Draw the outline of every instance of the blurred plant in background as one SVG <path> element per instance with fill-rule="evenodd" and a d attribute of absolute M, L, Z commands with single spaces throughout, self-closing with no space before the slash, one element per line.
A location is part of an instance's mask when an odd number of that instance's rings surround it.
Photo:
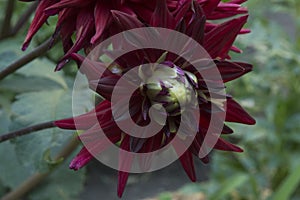
<path fill-rule="evenodd" d="M 0 8 L 4 11 L 0 16 L 1 27 L 5 24 L 5 34 L 1 34 L 0 49 L 0 72 L 8 66 L 18 66 L 17 61 L 21 62 L 33 60 L 28 55 L 36 56 L 46 55 L 42 57 L 35 59 L 11 75 L 0 81 L 0 134 L 2 134 L 35 124 L 67 117 L 71 115 L 71 96 L 75 71 L 76 67 L 71 67 L 63 72 L 58 73 L 54 73 L 53 70 L 55 63 L 63 52 L 61 44 L 59 43 L 46 53 L 48 45 L 45 41 L 50 37 L 55 29 L 51 20 L 56 21 L 55 17 L 50 19 L 49 24 L 43 27 L 41 32 L 34 40 L 32 45 L 25 54 L 20 48 L 26 34 L 27 29 L 36 5 L 17 1 L 0 1 Z M 85 169 L 77 173 L 68 169 L 68 163 L 71 159 L 67 159 L 62 163 L 61 157 L 76 156 L 71 152 L 77 149 L 77 143 L 76 134 L 58 129 L 49 129 L 40 131 L 26 136 L 2 143 L 0 146 L 0 156 L 1 160 L 0 169 L 0 199 L 8 192 L 20 188 L 19 185 L 23 183 L 32 188 L 38 185 L 40 186 L 27 196 L 27 199 L 33 200 L 50 199 L 72 199 L 77 198 L 83 188 L 85 180 Z M 7 5 L 14 7 L 10 23 L 5 22 Z M 19 32 L 12 32 L 15 28 Z M 43 185 L 39 183 L 43 180 Z"/>
<path fill-rule="evenodd" d="M 239 133 L 234 138 L 246 151 L 242 154 L 233 154 L 229 156 L 222 153 L 214 154 L 212 158 L 213 162 L 209 181 L 204 183 L 187 185 L 179 191 L 182 195 L 194 193 L 204 194 L 206 199 L 233 199 L 237 200 L 250 199 L 269 199 L 273 200 L 300 199 L 300 101 L 300 35 L 296 35 L 300 30 L 300 1 L 293 0 L 283 1 L 277 0 L 269 1 L 249 0 L 247 4 L 250 14 L 248 26 L 251 27 L 252 33 L 243 37 L 238 41 L 238 45 L 245 52 L 236 59 L 246 60 L 256 66 L 253 73 L 233 83 L 241 87 L 228 92 L 238 97 L 243 106 L 251 110 L 257 121 L 257 126 L 246 128 L 237 125 L 233 125 L 234 132 Z M 162 200 L 176 199 L 172 193 L 164 193 L 158 198 Z"/>

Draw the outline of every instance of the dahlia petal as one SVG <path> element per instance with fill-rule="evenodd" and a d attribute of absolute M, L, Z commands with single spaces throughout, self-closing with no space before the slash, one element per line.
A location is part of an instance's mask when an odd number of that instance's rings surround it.
<path fill-rule="evenodd" d="M 118 185 L 117 194 L 119 198 L 121 198 L 125 189 L 129 175 L 129 174 L 130 173 L 126 172 L 119 171 L 118 174 Z"/>
<path fill-rule="evenodd" d="M 175 17 L 175 20 L 178 21 L 179 21 L 184 18 L 187 14 L 189 9 L 191 9 L 193 5 L 192 6 L 192 1 L 187 1 L 183 2 L 179 7 L 178 5 L 177 11 L 176 9 L 173 13 Z"/>
<path fill-rule="evenodd" d="M 79 13 L 77 17 L 76 24 L 76 31 L 77 29 L 76 36 L 76 40 L 74 44 L 70 50 L 69 48 L 69 50 L 61 60 L 57 66 L 55 70 L 56 71 L 57 71 L 61 70 L 63 66 L 67 63 L 72 53 L 76 53 L 86 45 L 89 44 L 89 40 L 86 38 L 91 38 L 89 37 L 93 34 L 94 28 L 94 18 L 90 11 L 92 10 L 88 9 L 82 9 Z"/>
<path fill-rule="evenodd" d="M 230 49 L 235 39 L 239 33 L 242 27 L 246 22 L 248 17 L 248 15 L 235 19 L 231 20 L 215 27 L 209 32 L 207 34 L 205 38 L 204 48 L 205 48 L 212 58 L 218 58 L 216 57 L 225 58 L 228 56 L 228 52 Z"/>
<path fill-rule="evenodd" d="M 164 134 L 163 131 L 161 131 L 154 136 L 148 139 L 147 140 L 139 152 L 140 153 L 144 153 L 145 156 L 141 156 L 139 157 L 139 161 L 140 169 L 144 171 L 148 171 L 150 168 L 152 164 L 152 162 L 153 154 L 146 154 L 160 149 L 163 145 L 162 146 L 163 134 Z"/>
<path fill-rule="evenodd" d="M 98 123 L 92 127 L 85 132 L 79 135 L 79 139 L 84 143 L 86 147 L 88 147 L 89 152 L 94 155 L 97 155 L 101 153 L 110 146 L 114 145 L 119 141 L 121 140 L 121 130 L 113 123 L 109 123 L 111 124 L 107 124 L 104 128 L 101 123 L 101 128 Z M 104 131 L 101 135 L 99 130 L 100 130 Z"/>
<path fill-rule="evenodd" d="M 77 12 L 77 10 L 71 9 L 64 9 L 59 13 L 58 18 L 57 26 L 55 32 L 56 33 L 58 33 L 59 32 L 61 37 L 64 50 L 65 53 L 69 51 L 69 50 L 73 45 L 72 36 L 74 32 L 76 29 L 76 20 L 73 19 L 76 18 Z"/>
<path fill-rule="evenodd" d="M 201 160 L 204 164 L 208 164 L 210 160 L 209 157 L 210 156 L 206 156 L 203 158 L 201 158 Z"/>
<path fill-rule="evenodd" d="M 179 159 L 185 171 L 193 183 L 194 182 L 196 181 L 196 175 L 194 166 L 193 157 L 192 153 L 191 153 L 188 151 L 187 151 L 182 155 L 181 155 Z"/>
<path fill-rule="evenodd" d="M 206 17 L 204 16 L 198 16 L 194 18 L 194 19 L 191 23 L 189 27 L 188 27 L 186 31 L 187 35 L 188 35 L 201 44 L 203 44 L 204 34 L 205 29 L 205 25 Z"/>
<path fill-rule="evenodd" d="M 145 6 L 145 3 L 148 3 L 155 2 L 155 0 L 151 1 L 148 0 L 141 3 L 133 2 L 128 2 L 127 6 L 132 10 L 134 10 L 135 14 L 144 21 L 146 22 L 150 22 L 152 17 L 153 11 L 154 10 L 150 7 L 155 7 L 153 6 Z"/>
<path fill-rule="evenodd" d="M 227 18 L 234 17 L 236 15 L 240 14 L 244 14 L 248 13 L 248 10 L 243 8 L 241 8 L 239 9 L 228 10 L 224 9 L 217 10 L 217 11 L 212 13 L 211 15 L 207 16 L 207 19 L 210 20 L 215 20 Z"/>
<path fill-rule="evenodd" d="M 241 29 L 240 33 L 238 34 L 247 34 L 251 32 L 251 30 L 249 29 Z"/>
<path fill-rule="evenodd" d="M 120 29 L 124 31 L 127 30 L 141 27 L 144 25 L 134 16 L 132 16 L 122 12 L 116 10 L 112 10 L 111 12 L 114 19 L 117 23 Z"/>
<path fill-rule="evenodd" d="M 224 83 L 225 83 L 238 78 L 251 71 L 252 70 L 252 66 L 248 64 L 246 68 L 243 67 L 243 65 L 239 65 L 239 64 L 235 62 L 223 61 L 215 61 L 215 63 L 222 77 Z"/>
<path fill-rule="evenodd" d="M 247 1 L 248 0 L 232 0 L 228 2 L 230 3 L 237 4 L 241 4 Z"/>
<path fill-rule="evenodd" d="M 71 162 L 69 166 L 69 168 L 75 170 L 75 171 L 78 170 L 83 167 L 90 162 L 93 158 L 93 157 L 87 149 L 84 146 L 81 150 Z"/>
<path fill-rule="evenodd" d="M 239 152 L 243 152 L 243 150 L 241 148 L 230 143 L 221 138 L 219 138 L 217 142 L 214 147 L 214 148 L 218 150 L 229 151 Z"/>
<path fill-rule="evenodd" d="M 150 23 L 151 25 L 156 27 L 171 28 L 171 29 L 175 28 L 175 20 L 168 8 L 166 2 L 166 0 L 157 0 L 156 3 L 156 7 L 154 12 Z"/>
<path fill-rule="evenodd" d="M 124 152 L 121 151 L 119 155 L 119 163 L 118 182 L 118 186 L 117 193 L 119 197 L 122 197 L 128 178 L 129 174 L 127 171 L 130 171 L 132 163 L 133 156 L 125 155 L 124 156 Z M 122 150 L 129 151 L 130 149 L 130 136 L 126 135 L 125 135 L 122 141 L 120 146 Z"/>
<path fill-rule="evenodd" d="M 238 53 L 242 53 L 242 50 L 241 50 L 235 46 L 233 46 L 229 49 L 232 51 Z"/>
<path fill-rule="evenodd" d="M 61 0 L 61 1 L 54 4 L 50 6 L 45 9 L 45 13 L 48 15 L 54 15 L 60 12 L 62 9 L 70 7 L 83 7 L 89 4 L 90 3 L 89 1 L 75 0 Z"/>
<path fill-rule="evenodd" d="M 109 23 L 110 17 L 110 11 L 102 1 L 97 1 L 94 13 L 95 21 L 96 33 L 91 39 L 91 43 L 93 44 L 101 37 L 104 30 Z"/>
<path fill-rule="evenodd" d="M 226 121 L 231 122 L 243 123 L 244 124 L 253 125 L 256 123 L 255 119 L 250 116 L 238 103 L 231 98 L 227 98 L 227 108 L 226 117 Z"/>
<path fill-rule="evenodd" d="M 200 132 L 198 133 L 197 133 L 196 137 L 193 142 L 189 149 L 193 155 L 194 154 L 197 158 L 199 155 L 200 149 L 202 148 L 202 144 L 204 140 L 204 138 L 201 132 Z M 209 159 L 208 155 L 200 159 L 202 162 L 206 164 L 209 163 Z"/>
<path fill-rule="evenodd" d="M 206 16 L 210 15 L 217 7 L 219 5 L 220 1 L 221 0 L 207 0 L 209 1 L 205 1 L 205 2 L 202 6 L 202 7 L 204 11 Z"/>
<path fill-rule="evenodd" d="M 106 100 L 97 105 L 96 110 L 93 110 L 87 113 L 77 117 L 73 118 L 66 119 L 60 120 L 55 121 L 54 124 L 58 127 L 64 129 L 68 129 L 75 130 L 77 129 L 82 130 L 86 130 L 91 127 L 100 120 L 103 123 L 110 120 L 110 116 L 108 111 L 110 111 L 110 102 Z M 95 119 L 99 120 L 96 122 L 95 121 Z"/>
<path fill-rule="evenodd" d="M 80 140 L 84 142 L 84 144 L 88 146 L 90 148 L 83 147 L 79 153 L 72 161 L 70 164 L 70 169 L 78 170 L 79 169 L 86 165 L 93 157 L 93 155 L 97 155 L 103 151 L 108 147 L 113 144 L 114 144 L 120 140 L 121 136 L 120 131 L 111 128 L 111 126 L 109 127 L 109 131 L 111 132 L 105 132 L 106 136 L 99 135 L 100 124 L 97 124 L 84 133 L 79 136 Z M 105 138 L 103 137 L 108 137 L 109 141 Z"/>
<path fill-rule="evenodd" d="M 34 18 L 31 24 L 24 42 L 22 48 L 23 51 L 25 51 L 29 45 L 33 37 L 45 22 L 47 21 L 48 17 L 44 12 L 44 9 L 50 5 L 51 5 L 57 1 L 55 0 L 41 0 L 38 5 Z"/>
<path fill-rule="evenodd" d="M 222 134 L 232 134 L 234 132 L 231 128 L 224 124 L 223 131 L 222 129 Z"/>
<path fill-rule="evenodd" d="M 69 119 L 58 120 L 54 122 L 55 126 L 59 127 L 60 128 L 65 129 L 76 130 L 75 122 L 73 118 L 69 118 Z"/>
<path fill-rule="evenodd" d="M 133 152 L 137 153 L 137 152 L 141 150 L 141 149 L 145 143 L 147 139 L 146 138 L 142 138 L 130 137 L 130 151 Z"/>
<path fill-rule="evenodd" d="M 103 76 L 111 75 L 107 69 L 107 67 L 102 63 L 93 61 L 81 55 L 76 53 L 73 53 L 69 56 L 76 62 L 79 69 L 83 75 L 84 73 L 88 80 L 98 80 Z"/>

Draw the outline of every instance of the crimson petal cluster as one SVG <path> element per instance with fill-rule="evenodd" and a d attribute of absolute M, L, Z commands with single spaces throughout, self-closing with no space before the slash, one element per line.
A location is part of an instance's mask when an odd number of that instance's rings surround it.
<path fill-rule="evenodd" d="M 104 150 L 110 145 L 97 137 L 100 127 L 104 132 L 106 137 L 114 144 L 120 144 L 120 148 L 130 152 L 142 153 L 155 151 L 165 146 L 175 137 L 179 125 L 181 112 L 177 111 L 178 107 L 169 107 L 175 103 L 172 94 L 172 89 L 162 85 L 158 88 L 144 88 L 134 94 L 129 108 L 133 120 L 140 125 L 144 125 L 149 122 L 148 109 L 154 101 L 159 101 L 163 99 L 162 103 L 168 112 L 167 123 L 161 131 L 152 137 L 144 139 L 136 138 L 125 133 L 117 126 L 112 115 L 111 102 L 111 96 L 115 85 L 121 77 L 133 67 L 148 63 L 160 62 L 170 69 L 175 71 L 175 77 L 169 77 L 179 85 L 188 82 L 193 90 L 197 90 L 200 116 L 199 122 L 191 121 L 190 124 L 198 124 L 199 128 L 192 144 L 179 159 L 184 169 L 191 180 L 196 181 L 195 169 L 193 162 L 193 154 L 197 157 L 210 123 L 211 105 L 216 103 L 209 96 L 205 82 L 192 66 L 186 65 L 186 62 L 170 52 L 166 53 L 160 50 L 148 49 L 130 53 L 116 60 L 115 64 L 119 67 L 118 74 L 113 70 L 106 70 L 105 64 L 100 61 L 92 61 L 76 53 L 83 48 L 87 54 L 99 43 L 113 35 L 126 30 L 143 27 L 162 27 L 178 31 L 191 37 L 204 47 L 217 67 L 221 75 L 221 80 L 214 81 L 225 83 L 238 78 L 251 71 L 253 67 L 248 63 L 230 61 L 229 51 L 242 52 L 232 44 L 239 34 L 249 33 L 249 30 L 242 28 L 248 19 L 247 9 L 240 5 L 247 0 L 232 0 L 226 3 L 219 0 L 159 0 L 155 1 L 143 0 L 56 0 L 40 0 L 36 13 L 23 46 L 25 50 L 34 35 L 51 15 L 58 15 L 58 19 L 55 34 L 60 34 L 64 48 L 65 54 L 58 64 L 56 69 L 60 70 L 69 59 L 75 60 L 80 67 L 84 62 L 87 70 L 82 72 L 88 77 L 90 88 L 106 99 L 98 104 L 95 109 L 83 115 L 73 118 L 56 121 L 56 126 L 64 129 L 85 130 L 80 136 L 81 140 L 86 139 L 91 141 L 90 145 L 96 153 Z M 227 100 L 225 121 L 253 125 L 255 121 L 230 95 L 223 97 Z M 78 170 L 94 158 L 89 149 L 84 147 L 69 165 L 71 169 Z M 242 149 L 219 137 L 213 149 L 229 151 L 242 152 Z M 119 171 L 118 190 L 118 196 L 121 197 L 125 188 L 128 177 L 128 172 Z M 221 134 L 229 134 L 234 132 L 225 123 Z M 209 161 L 208 156 L 201 159 L 205 164 Z M 121 165 L 126 158 L 120 156 Z M 93 119 L 96 112 L 97 122 Z M 75 40 L 71 39 L 75 33 Z M 165 55 L 163 60 L 160 58 Z"/>
<path fill-rule="evenodd" d="M 180 16 L 187 11 L 189 16 L 193 16 L 193 9 L 186 10 L 191 2 L 201 7 L 206 17 L 210 21 L 205 23 L 205 32 L 208 32 L 217 26 L 212 20 L 219 20 L 241 14 L 247 13 L 247 9 L 240 6 L 246 0 L 234 0 L 224 3 L 219 0 L 152 0 L 112 0 L 108 1 L 102 0 L 39 0 L 39 4 L 25 40 L 22 49 L 25 51 L 33 37 L 50 16 L 54 15 L 58 15 L 58 20 L 54 34 L 60 34 L 62 41 L 65 53 L 57 65 L 56 70 L 60 70 L 69 60 L 71 53 L 75 53 L 82 49 L 87 52 L 96 45 L 119 30 L 118 26 L 114 22 L 116 17 L 114 13 L 118 12 L 138 18 L 143 24 L 150 24 L 151 21 L 158 26 L 161 20 L 157 17 L 165 17 L 160 15 L 164 5 L 170 12 L 166 14 Z M 239 52 L 236 47 L 231 47 L 231 50 Z M 240 30 L 240 33 L 247 33 L 249 30 Z M 76 35 L 74 41 L 72 38 L 73 34 Z M 20 0 L 23 1 L 35 1 L 33 0 Z"/>

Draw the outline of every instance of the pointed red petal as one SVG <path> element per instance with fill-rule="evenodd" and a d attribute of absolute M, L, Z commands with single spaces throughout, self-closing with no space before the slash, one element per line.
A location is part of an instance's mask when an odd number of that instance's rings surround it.
<path fill-rule="evenodd" d="M 204 47 L 213 59 L 218 57 L 222 58 L 226 58 L 231 47 L 235 39 L 239 33 L 244 24 L 246 23 L 248 16 L 242 16 L 242 17 L 235 19 L 229 21 L 219 25 L 214 28 L 206 34 L 205 39 Z"/>
<path fill-rule="evenodd" d="M 91 14 L 92 9 L 81 9 L 77 17 L 76 24 L 76 40 L 74 44 L 71 49 L 67 52 L 58 64 L 55 70 L 57 71 L 62 69 L 63 67 L 68 61 L 72 53 L 76 53 L 77 52 L 84 47 L 90 44 L 89 38 L 91 38 L 91 37 L 94 32 L 94 18 L 92 12 Z"/>
<path fill-rule="evenodd" d="M 117 194 L 119 198 L 121 198 L 125 189 L 125 185 L 126 186 L 129 175 L 129 174 L 130 173 L 126 172 L 119 171 L 118 174 L 118 185 Z"/>
<path fill-rule="evenodd" d="M 76 128 L 80 130 L 86 130 L 94 125 L 98 123 L 104 123 L 111 120 L 110 118 L 111 116 L 110 111 L 111 107 L 110 106 L 110 102 L 105 100 L 106 101 L 104 101 L 97 105 L 96 110 L 93 110 L 87 113 L 77 117 L 73 118 L 66 119 L 60 120 L 55 121 L 54 124 L 58 127 L 63 129 L 67 129 L 76 130 Z M 94 121 L 97 120 L 99 121 Z"/>
<path fill-rule="evenodd" d="M 230 143 L 221 138 L 220 137 L 214 147 L 216 149 L 226 151 L 242 152 L 244 151 L 241 148 Z"/>
<path fill-rule="evenodd" d="M 101 37 L 104 30 L 107 26 L 109 23 L 111 14 L 110 13 L 110 9 L 101 1 L 97 1 L 96 6 L 94 11 L 95 23 L 96 30 L 96 34 L 92 37 L 91 42 L 93 44 Z"/>
<path fill-rule="evenodd" d="M 238 78 L 251 71 L 252 69 L 252 65 L 245 63 L 241 63 L 225 61 L 215 61 L 215 63 L 222 77 L 224 83 Z"/>
<path fill-rule="evenodd" d="M 124 190 L 128 179 L 129 173 L 126 171 L 130 171 L 132 163 L 133 156 L 124 155 L 124 152 L 120 152 L 119 160 L 119 164 L 118 181 L 118 186 L 117 193 L 119 197 L 122 197 Z M 121 148 L 122 149 L 126 151 L 130 151 L 130 136 L 126 135 L 125 135 L 122 141 L 120 146 Z"/>
<path fill-rule="evenodd" d="M 123 31 L 131 29 L 138 28 L 143 26 L 142 22 L 139 21 L 136 16 L 132 16 L 128 14 L 115 10 L 112 10 L 111 12 L 115 22 L 117 22 L 119 28 Z"/>
<path fill-rule="evenodd" d="M 84 166 L 89 163 L 90 159 L 91 161 L 93 157 L 87 149 L 84 146 L 81 150 L 71 162 L 69 166 L 69 168 L 74 170 L 78 170 Z"/>
<path fill-rule="evenodd" d="M 57 1 L 55 0 L 41 0 L 36 10 L 36 12 L 33 20 L 28 31 L 27 35 L 23 44 L 22 50 L 25 51 L 29 45 L 32 39 L 32 38 L 45 22 L 47 21 L 48 17 L 44 12 L 44 9 L 53 4 Z"/>
<path fill-rule="evenodd" d="M 238 103 L 231 98 L 227 98 L 227 103 L 226 118 L 225 120 L 229 122 L 234 122 L 246 124 L 250 125 L 254 125 L 256 123 L 255 119 L 250 116 Z"/>
<path fill-rule="evenodd" d="M 179 159 L 185 171 L 191 180 L 191 181 L 195 182 L 196 180 L 195 168 L 194 167 L 193 157 L 192 153 L 191 153 L 188 151 L 186 151 Z"/>
<path fill-rule="evenodd" d="M 59 2 L 57 2 L 57 0 L 54 1 L 58 3 L 56 3 L 50 6 L 46 9 L 45 8 L 45 13 L 48 15 L 54 15 L 60 12 L 62 9 L 67 8 L 74 7 L 78 7 L 80 8 L 85 6 L 91 3 L 89 2 L 91 1 L 74 0 L 62 0 Z"/>
<path fill-rule="evenodd" d="M 166 2 L 166 0 L 157 0 L 155 11 L 153 13 L 150 24 L 153 26 L 157 27 L 170 28 L 175 28 L 175 20 L 168 8 Z"/>

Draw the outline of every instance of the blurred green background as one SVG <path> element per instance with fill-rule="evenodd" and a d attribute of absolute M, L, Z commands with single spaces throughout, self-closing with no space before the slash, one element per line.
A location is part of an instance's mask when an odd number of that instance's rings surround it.
<path fill-rule="evenodd" d="M 243 50 L 243 54 L 232 54 L 233 59 L 239 61 L 246 61 L 254 65 L 254 71 L 240 79 L 227 85 L 227 92 L 231 94 L 256 118 L 257 122 L 256 126 L 247 126 L 236 124 L 229 124 L 236 132 L 227 138 L 242 147 L 246 151 L 240 154 L 217 151 L 213 153 L 210 165 L 209 179 L 203 182 L 184 185 L 176 191 L 166 191 L 161 194 L 153 194 L 151 198 L 160 200 L 179 199 L 210 199 L 259 200 L 269 199 L 273 200 L 300 199 L 300 59 L 300 0 L 272 0 L 268 1 L 250 0 L 245 4 L 249 8 L 250 18 L 247 27 L 253 30 L 251 34 L 239 36 L 236 45 Z M 74 63 L 70 63 L 63 72 L 53 73 L 54 65 L 63 53 L 59 43 L 43 57 L 35 60 L 0 82 L 0 134 L 42 122 L 71 116 L 71 95 L 72 85 L 76 68 Z M 85 169 L 75 172 L 68 169 L 68 162 L 63 162 L 53 159 L 58 151 L 75 135 L 71 132 L 53 129 L 43 131 L 0 144 L 0 197 L 9 191 L 13 190 L 29 177 L 41 173 L 51 174 L 41 184 L 25 198 L 29 200 L 84 199 L 81 194 L 84 189 L 87 174 Z M 0 40 L 0 71 L 9 64 L 26 53 L 19 51 L 26 32 L 29 22 L 16 35 Z M 54 16 L 36 36 L 28 52 L 34 47 L 50 37 L 53 32 L 56 18 Z M 29 8 L 28 3 L 16 2 L 12 19 L 13 23 L 17 23 L 19 16 Z M 7 1 L 1 0 L 0 5 L 1 10 L 5 10 Z M 5 16 L 3 11 L 0 20 L 2 25 Z"/>

